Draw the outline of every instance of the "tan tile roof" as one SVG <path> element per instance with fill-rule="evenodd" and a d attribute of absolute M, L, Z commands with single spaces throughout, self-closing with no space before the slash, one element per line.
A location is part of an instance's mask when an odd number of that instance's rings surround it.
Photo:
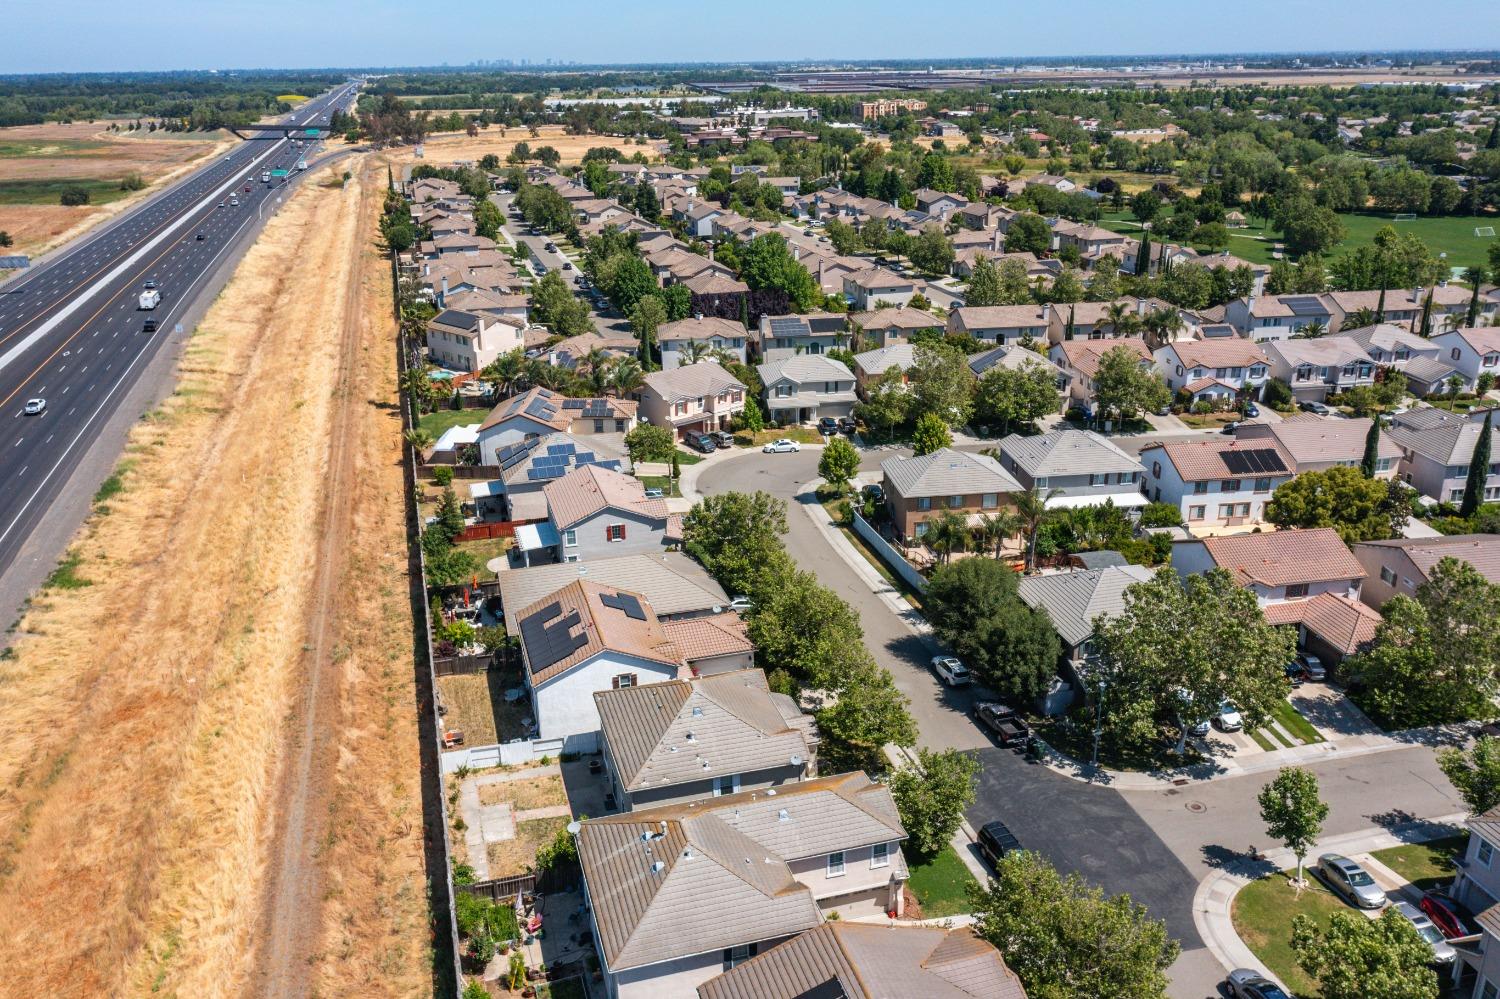
<path fill-rule="evenodd" d="M 1199 392 L 1214 385 L 1219 385 L 1234 390 L 1238 388 L 1230 381 L 1210 376 L 1205 376 L 1184 386 L 1184 391 L 1191 394 Z"/>
<path fill-rule="evenodd" d="M 889 329 L 893 328 L 915 330 L 934 328 L 939 330 L 944 326 L 943 322 L 924 310 L 903 306 L 902 307 L 856 313 L 850 316 L 850 321 L 867 330 Z"/>
<path fill-rule="evenodd" d="M 1142 360 L 1151 361 L 1151 355 L 1142 340 L 1131 338 L 1080 340 L 1065 341 L 1057 345 L 1065 355 L 1070 366 L 1087 377 L 1091 377 L 1098 372 L 1100 360 L 1105 353 L 1116 348 L 1123 347 L 1139 356 Z"/>
<path fill-rule="evenodd" d="M 1174 351 L 1185 367 L 1203 366 L 1208 368 L 1246 366 L 1266 362 L 1267 358 L 1261 347 L 1252 341 L 1238 337 L 1226 337 L 1201 340 L 1173 341 L 1162 349 Z"/>
<path fill-rule="evenodd" d="M 558 530 L 563 531 L 605 509 L 629 512 L 651 519 L 665 521 L 669 513 L 663 499 L 646 499 L 641 481 L 616 471 L 596 465 L 585 465 L 549 483 L 543 488 L 548 504 L 550 517 Z"/>
<path fill-rule="evenodd" d="M 582 418 L 585 407 L 567 406 L 568 399 L 561 394 L 542 387 L 536 387 L 524 393 L 502 401 L 493 408 L 481 426 L 482 431 L 522 416 L 562 431 L 568 430 L 574 421 Z M 634 419 L 639 405 L 635 401 L 611 398 L 585 400 L 608 409 L 609 419 Z"/>
<path fill-rule="evenodd" d="M 1290 477 L 1295 467 L 1292 457 L 1278 444 L 1263 440 L 1243 440 L 1218 437 L 1208 440 L 1157 444 L 1147 450 L 1161 449 L 1185 481 L 1201 481 L 1217 479 L 1238 479 L 1256 477 L 1255 473 L 1233 472 L 1225 461 L 1225 455 L 1236 452 L 1272 450 L 1281 460 L 1286 470 L 1268 475 Z"/>
<path fill-rule="evenodd" d="M 693 293 L 703 295 L 742 293 L 749 292 L 749 285 L 706 269 L 683 282 Z"/>
<path fill-rule="evenodd" d="M 578 579 L 520 611 L 522 656 L 534 687 L 607 650 L 671 666 L 682 666 L 676 647 L 667 637 L 648 601 L 629 591 Z M 584 642 L 564 657 L 549 663 L 542 663 L 545 651 L 528 645 L 526 623 L 555 604 L 557 610 L 535 624 L 542 625 L 563 621 L 576 613 L 577 621 L 568 630 L 569 636 L 583 636 Z M 640 619 L 629 616 L 623 609 L 604 602 L 605 597 L 612 598 L 620 594 L 635 596 L 645 616 Z"/>
<path fill-rule="evenodd" d="M 1017 305 L 1013 306 L 966 306 L 955 309 L 951 315 L 956 327 L 963 330 L 1045 326 L 1047 322 L 1047 305 Z"/>
<path fill-rule="evenodd" d="M 1251 582 L 1273 587 L 1291 584 L 1363 579 L 1367 573 L 1361 562 L 1354 557 L 1333 528 L 1299 529 L 1204 538 L 1202 543 L 1218 567 L 1228 569 L 1242 585 Z"/>
<path fill-rule="evenodd" d="M 706 317 L 701 316 L 687 318 L 662 325 L 657 331 L 657 343 L 679 340 L 708 340 L 715 336 L 723 338 L 745 338 L 749 335 L 745 328 L 737 321 L 711 316 Z"/>
<path fill-rule="evenodd" d="M 1426 578 L 1432 571 L 1443 558 L 1451 557 L 1468 563 L 1492 583 L 1500 583 L 1500 536 L 1487 534 L 1469 534 L 1430 538 L 1408 539 L 1404 538 L 1360 543 L 1373 547 L 1400 547 Z"/>
<path fill-rule="evenodd" d="M 690 663 L 703 659 L 739 653 L 753 652 L 755 647 L 748 637 L 745 623 L 735 613 L 675 620 L 663 623 L 666 634 L 678 647 L 684 660 Z"/>
<path fill-rule="evenodd" d="M 1298 413 L 1272 424 L 1243 424 L 1236 435 L 1243 440 L 1273 438 L 1293 457 L 1299 471 L 1313 465 L 1362 460 L 1365 442 L 1371 423 L 1370 418 L 1327 419 L 1308 413 Z M 1378 444 L 1378 456 L 1397 460 L 1402 454 L 1402 448 L 1386 433 L 1381 433 Z"/>
<path fill-rule="evenodd" d="M 1300 624 L 1341 652 L 1351 654 L 1361 651 L 1373 642 L 1378 627 L 1382 619 L 1379 613 L 1361 601 L 1330 593 L 1324 593 L 1309 599 L 1269 605 L 1264 610 L 1267 622 L 1274 625 Z"/>
<path fill-rule="evenodd" d="M 834 982 L 845 999 L 884 999 L 912 997 L 923 999 L 1026 999 L 1025 989 L 994 946 L 976 936 L 970 926 L 950 930 L 940 926 L 889 925 L 832 921 L 790 939 L 698 987 L 699 999 L 798 999 Z"/>
<path fill-rule="evenodd" d="M 761 670 L 747 669 L 689 680 L 685 679 L 596 692 L 594 696 L 601 720 L 601 726 L 613 763 L 628 791 L 705 780 L 705 762 L 711 775 L 743 773 L 805 765 L 811 755 L 804 728 L 784 718 Z"/>

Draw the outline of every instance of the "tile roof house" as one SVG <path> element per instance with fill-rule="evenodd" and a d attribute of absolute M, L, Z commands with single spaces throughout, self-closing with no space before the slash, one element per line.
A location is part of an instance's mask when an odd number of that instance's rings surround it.
<path fill-rule="evenodd" d="M 585 437 L 555 432 L 535 437 L 528 437 L 501 448 L 496 456 L 500 471 L 497 479 L 470 483 L 470 494 L 482 516 L 514 521 L 546 521 L 548 506 L 544 491 L 546 486 L 576 468 L 594 465 L 618 471 L 629 471 L 631 466 L 624 447 L 623 435 L 592 435 Z"/>
<path fill-rule="evenodd" d="M 1365 443 L 1372 421 L 1368 418 L 1325 418 L 1309 413 L 1295 413 L 1275 423 L 1245 422 L 1236 429 L 1235 437 L 1241 440 L 1274 440 L 1293 458 L 1295 472 L 1320 471 L 1339 465 L 1358 467 L 1363 459 Z M 1394 479 L 1403 452 L 1387 433 L 1382 433 L 1379 438 L 1375 478 Z"/>
<path fill-rule="evenodd" d="M 914 280 L 882 267 L 870 267 L 843 277 L 843 293 L 853 309 L 864 311 L 874 310 L 878 303 L 884 302 L 892 306 L 906 306 L 919 288 Z"/>
<path fill-rule="evenodd" d="M 1272 375 L 1284 381 L 1290 386 L 1297 401 L 1323 401 L 1329 394 L 1345 392 L 1357 386 L 1370 386 L 1374 384 L 1375 362 L 1357 341 L 1343 336 L 1325 336 L 1312 339 L 1291 339 L 1266 342 L 1266 351 Z"/>
<path fill-rule="evenodd" d="M 432 362 L 451 370 L 466 373 L 476 373 L 503 355 L 522 348 L 523 340 L 521 330 L 526 321 L 512 316 L 494 316 L 476 315 L 448 307 L 426 323 L 426 345 Z"/>
<path fill-rule="evenodd" d="M 913 334 L 926 329 L 940 330 L 944 328 L 944 322 L 924 310 L 903 306 L 867 312 L 854 313 L 848 317 L 850 325 L 859 327 L 861 343 L 867 347 L 883 347 L 908 341 Z"/>
<path fill-rule="evenodd" d="M 566 338 L 552 347 L 548 355 L 549 364 L 574 370 L 592 351 L 597 351 L 609 360 L 636 356 L 639 351 L 639 341 L 629 333 L 589 331 Z"/>
<path fill-rule="evenodd" d="M 495 406 L 480 425 L 479 442 L 482 464 L 495 466 L 498 450 L 528 436 L 538 436 L 558 431 L 574 434 L 603 433 L 625 433 L 635 427 L 638 406 L 634 401 L 610 398 L 572 399 L 542 387 L 535 387 L 526 392 L 502 401 Z"/>
<path fill-rule="evenodd" d="M 1411 359 L 1420 357 L 1437 358 L 1442 352 L 1442 346 L 1432 340 L 1410 332 L 1408 327 L 1386 322 L 1361 328 L 1339 331 L 1340 336 L 1349 338 L 1362 347 L 1374 362 L 1382 366 L 1403 370 Z"/>
<path fill-rule="evenodd" d="M 1326 663 L 1338 663 L 1350 656 L 1368 650 L 1372 643 L 1382 619 L 1379 613 L 1361 601 L 1333 593 L 1322 593 L 1306 600 L 1289 601 L 1265 606 L 1264 613 L 1267 623 L 1278 626 L 1295 626 L 1298 630 L 1298 646 Z"/>
<path fill-rule="evenodd" d="M 1299 294 L 1295 295 L 1254 295 L 1229 301 L 1225 309 L 1225 321 L 1232 325 L 1242 334 L 1256 341 L 1284 341 L 1310 324 L 1321 323 L 1326 330 L 1334 329 L 1340 313 L 1337 307 L 1327 295 Z"/>
<path fill-rule="evenodd" d="M 1069 401 L 1090 408 L 1094 405 L 1096 396 L 1094 379 L 1098 372 L 1100 361 L 1107 352 L 1121 348 L 1137 356 L 1143 370 L 1151 369 L 1154 362 L 1149 350 L 1141 340 L 1133 339 L 1075 340 L 1054 343 L 1049 349 L 1048 358 L 1068 376 L 1067 397 Z"/>
<path fill-rule="evenodd" d="M 859 392 L 863 397 L 871 384 L 876 381 L 888 371 L 895 370 L 901 372 L 903 385 L 906 380 L 905 373 L 915 364 L 915 347 L 909 343 L 895 343 L 890 345 L 862 352 L 854 356 L 854 370 Z"/>
<path fill-rule="evenodd" d="M 1172 565 L 1182 575 L 1200 574 L 1219 567 L 1228 571 L 1239 585 L 1252 591 L 1262 606 L 1327 593 L 1357 599 L 1366 571 L 1333 528 L 1295 529 L 1177 541 L 1173 546 Z"/>
<path fill-rule="evenodd" d="M 1210 439 L 1153 444 L 1143 450 L 1140 457 L 1145 469 L 1144 488 L 1151 501 L 1168 503 L 1179 508 L 1190 530 L 1239 527 L 1263 521 L 1264 508 L 1276 487 L 1294 477 L 1294 461 L 1274 440 L 1242 440 L 1217 437 Z"/>
<path fill-rule="evenodd" d="M 1468 382 L 1476 382 L 1481 374 L 1500 375 L 1500 326 L 1484 327 L 1467 327 L 1435 335 L 1429 340 L 1441 350 L 1440 359 L 1456 368 Z"/>
<path fill-rule="evenodd" d="M 1025 989 L 994 946 L 976 936 L 971 926 L 949 929 L 941 926 L 881 925 L 836 921 L 805 932 L 760 954 L 699 986 L 697 999 L 812 999 L 823 996 L 850 999 L 894 999 L 899 996 L 927 999 L 1026 999 Z"/>
<path fill-rule="evenodd" d="M 816 773 L 815 750 L 818 743 L 814 719 L 803 713 L 789 696 L 770 692 L 763 670 L 748 668 L 690 679 L 597 691 L 594 696 L 600 718 L 605 772 L 623 812 L 795 783 Z"/>
<path fill-rule="evenodd" d="M 950 311 L 947 322 L 947 331 L 955 333 L 966 333 L 979 340 L 1001 345 L 1010 345 L 1027 338 L 1037 341 L 1046 340 L 1048 321 L 1048 306 L 1031 304 L 1011 306 L 965 306 Z"/>
<path fill-rule="evenodd" d="M 1257 343 L 1238 337 L 1183 340 L 1168 343 L 1153 351 L 1156 364 L 1172 392 L 1187 391 L 1190 396 L 1196 394 L 1188 387 L 1207 379 L 1212 379 L 1228 386 L 1231 393 L 1256 395 L 1269 377 L 1269 363 L 1263 349 Z"/>
<path fill-rule="evenodd" d="M 966 515 L 973 523 L 986 514 L 998 512 L 1010 494 L 1022 491 L 1021 484 L 991 456 L 944 448 L 927 455 L 886 459 L 881 465 L 886 502 L 896 531 L 904 538 L 921 538 L 926 530 L 926 522 L 945 510 Z"/>
<path fill-rule="evenodd" d="M 834 348 L 846 345 L 850 339 L 846 315 L 838 313 L 819 312 L 801 315 L 761 316 L 752 337 L 759 357 L 765 361 L 776 361 L 799 355 L 821 355 Z"/>
<path fill-rule="evenodd" d="M 857 400 L 855 375 L 843 363 L 821 354 L 800 354 L 758 365 L 757 372 L 764 385 L 764 397 L 773 422 L 781 425 L 811 422 L 826 417 L 850 417 Z"/>
<path fill-rule="evenodd" d="M 1466 999 L 1484 999 L 1484 984 L 1500 982 L 1500 886 L 1500 866 L 1494 863 L 1495 853 L 1500 850 L 1500 806 L 1469 817 L 1465 823 L 1470 833 L 1463 857 L 1455 861 L 1456 877 L 1449 894 L 1470 912 L 1477 914 L 1473 920 L 1479 931 L 1478 942 L 1456 948 L 1461 962 L 1468 966 L 1460 972 L 1477 972 L 1474 990 Z"/>
<path fill-rule="evenodd" d="M 744 410 L 748 389 L 715 360 L 706 359 L 646 374 L 638 394 L 641 419 L 655 426 L 668 427 L 680 438 L 686 434 L 727 429 L 735 416 Z"/>
<path fill-rule="evenodd" d="M 1392 417 L 1384 436 L 1401 449 L 1400 477 L 1430 501 L 1449 502 L 1461 501 L 1467 479 L 1468 467 L 1482 433 L 1485 411 L 1475 410 L 1466 415 L 1423 406 Z M 1490 444 L 1492 458 L 1484 485 L 1483 498 L 1486 502 L 1500 499 L 1500 449 L 1496 435 L 1500 429 L 1492 427 Z"/>
<path fill-rule="evenodd" d="M 658 555 L 637 554 L 594 560 L 584 564 L 552 564 L 513 569 L 500 573 L 498 582 L 506 629 L 513 634 L 519 634 L 519 614 L 521 610 L 556 592 L 574 581 L 585 579 L 610 588 L 627 588 L 647 599 L 663 625 L 678 620 L 726 613 L 729 598 L 724 590 L 695 560 L 680 552 L 668 552 Z"/>
<path fill-rule="evenodd" d="M 1148 501 L 1140 490 L 1144 471 L 1139 459 L 1127 453 L 1106 438 L 1092 431 L 1061 429 L 1038 435 L 1011 434 L 999 442 L 1000 463 L 1016 480 L 1024 491 L 1035 487 L 1043 496 L 1058 491 L 1044 502 L 1048 509 L 1101 505 L 1107 502 L 1119 507 L 1132 508 L 1145 506 Z"/>
<path fill-rule="evenodd" d="M 595 944 L 609 995 L 618 999 L 671 999 L 694 996 L 696 987 L 764 949 L 823 924 L 826 914 L 835 910 L 848 919 L 901 911 L 901 889 L 909 874 L 899 846 L 906 836 L 889 790 L 858 772 L 582 821 L 576 839 Z"/>
<path fill-rule="evenodd" d="M 657 331 L 656 340 L 661 352 L 661 367 L 669 370 L 683 364 L 684 350 L 693 342 L 709 350 L 726 352 L 740 363 L 746 363 L 749 334 L 740 322 L 719 317 L 706 317 L 698 315 L 662 325 Z"/>
<path fill-rule="evenodd" d="M 597 752 L 600 722 L 593 693 L 618 687 L 659 683 L 689 675 L 689 668 L 647 601 L 633 592 L 579 579 L 517 612 L 524 676 L 541 740 L 563 740 L 563 751 Z"/>
<path fill-rule="evenodd" d="M 556 561 L 566 563 L 638 553 L 659 554 L 668 542 L 677 540 L 665 501 L 647 498 L 640 480 L 598 464 L 585 464 L 547 483 L 543 488 L 551 534 L 542 539 L 542 546 L 550 548 Z M 531 549 L 518 539 L 518 546 L 531 561 Z"/>
<path fill-rule="evenodd" d="M 1356 543 L 1351 549 L 1368 573 L 1361 595 L 1364 602 L 1379 610 L 1396 592 L 1411 597 L 1418 587 L 1428 579 L 1432 571 L 1443 558 L 1454 558 L 1468 563 L 1492 583 L 1500 584 L 1500 535 L 1467 534 L 1427 538 L 1406 538 Z"/>

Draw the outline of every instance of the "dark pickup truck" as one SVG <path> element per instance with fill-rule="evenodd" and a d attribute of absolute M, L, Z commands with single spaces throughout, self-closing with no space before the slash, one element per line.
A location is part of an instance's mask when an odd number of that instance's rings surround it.
<path fill-rule="evenodd" d="M 1001 746 L 1025 745 L 1031 735 L 1029 726 L 1011 707 L 994 702 L 977 702 L 972 709 L 972 714 L 977 722 L 992 733 Z"/>

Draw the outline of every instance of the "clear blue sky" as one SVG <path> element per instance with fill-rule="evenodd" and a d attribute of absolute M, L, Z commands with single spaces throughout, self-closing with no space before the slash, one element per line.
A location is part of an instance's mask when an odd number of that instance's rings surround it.
<path fill-rule="evenodd" d="M 947 3 L 884 0 L 455 0 L 6 0 L 0 6 L 0 72 L 25 72 L 242 67 L 461 65 L 476 59 L 570 60 L 588 62 L 726 61 L 780 59 L 875 59 L 1196 52 L 1500 47 L 1500 11 L 1494 0 L 1261 0 L 1251 5 L 1214 0 L 951 0 Z"/>

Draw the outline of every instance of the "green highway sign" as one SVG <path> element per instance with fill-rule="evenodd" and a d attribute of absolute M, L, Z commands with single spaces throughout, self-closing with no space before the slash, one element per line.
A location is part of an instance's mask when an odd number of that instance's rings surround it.
<path fill-rule="evenodd" d="M 314 137 L 318 135 L 320 130 L 316 128 L 306 128 L 304 134 L 307 136 Z"/>
<path fill-rule="evenodd" d="M 274 169 L 270 171 L 270 175 L 274 178 L 283 178 L 288 176 L 289 171 L 285 169 Z"/>

